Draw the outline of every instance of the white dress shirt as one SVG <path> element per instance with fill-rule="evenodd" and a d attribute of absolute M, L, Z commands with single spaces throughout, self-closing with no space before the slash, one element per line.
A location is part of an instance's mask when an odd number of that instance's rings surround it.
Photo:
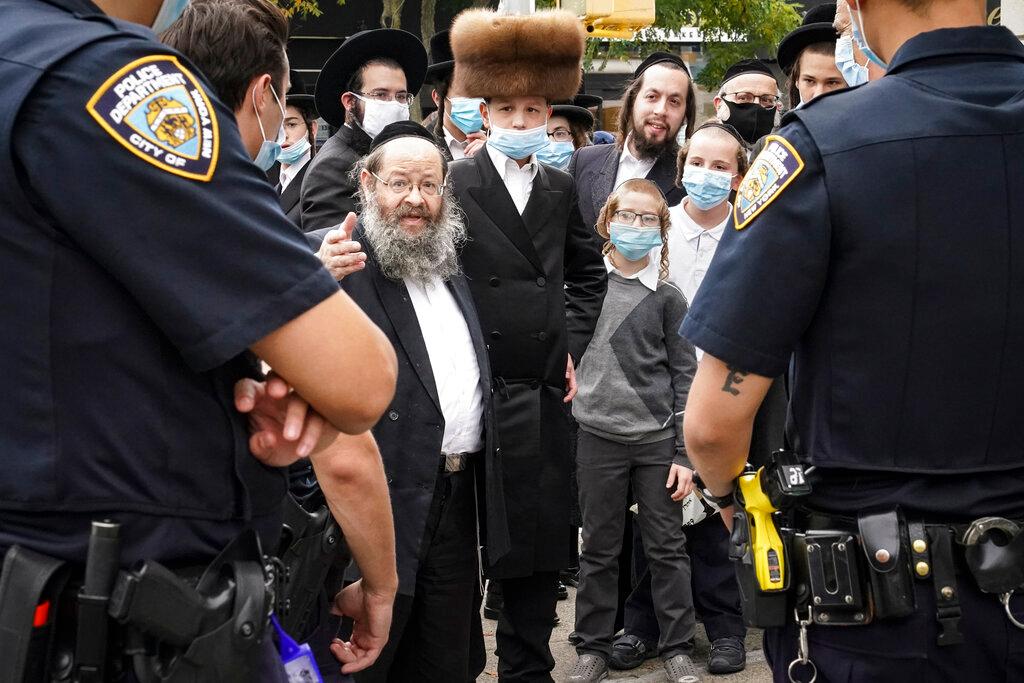
<path fill-rule="evenodd" d="M 405 283 L 416 314 L 427 351 L 445 423 L 442 442 L 442 453 L 473 453 L 483 449 L 483 399 L 480 384 L 480 373 L 475 350 L 467 323 L 452 293 L 441 279 L 435 278 L 426 283 L 405 279 Z"/>
<path fill-rule="evenodd" d="M 669 232 L 669 265 L 670 277 L 681 289 L 688 302 L 692 304 L 719 244 L 728 220 L 728 216 L 719 224 L 709 229 L 704 229 L 690 218 L 684 208 L 690 201 L 687 196 L 681 203 L 669 209 L 672 228 Z M 729 214 L 733 210 L 730 203 Z"/>
<path fill-rule="evenodd" d="M 522 215 L 529 200 L 532 189 L 533 181 L 538 172 L 538 165 L 535 155 L 531 155 L 528 162 L 520 168 L 517 162 L 490 145 L 485 145 L 491 160 L 509 192 L 518 211 Z"/>
<path fill-rule="evenodd" d="M 646 160 L 637 159 L 630 151 L 631 136 L 626 139 L 620 158 L 614 186 L 615 189 L 624 182 L 631 179 L 640 178 L 646 178 L 654 166 L 656 159 Z"/>
<path fill-rule="evenodd" d="M 287 165 L 282 163 L 280 166 L 279 181 L 281 193 L 287 187 L 303 167 L 311 159 L 312 151 L 310 148 L 296 163 Z"/>
<path fill-rule="evenodd" d="M 447 127 L 443 127 L 443 132 L 446 144 L 452 156 L 453 160 L 457 160 L 465 158 L 465 150 L 468 140 L 459 141 L 450 133 Z"/>
<path fill-rule="evenodd" d="M 660 272 L 660 258 L 661 248 L 660 246 L 649 252 L 649 262 L 643 269 L 631 275 L 625 275 L 618 269 L 607 255 L 604 258 L 606 269 L 609 273 L 614 273 L 626 279 L 637 279 L 645 286 L 652 291 L 656 291 Z"/>

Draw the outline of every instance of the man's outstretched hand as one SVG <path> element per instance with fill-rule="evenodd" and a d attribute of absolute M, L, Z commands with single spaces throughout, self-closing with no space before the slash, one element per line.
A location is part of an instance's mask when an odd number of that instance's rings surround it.
<path fill-rule="evenodd" d="M 272 373 L 263 382 L 248 378 L 240 380 L 234 386 L 235 408 L 249 416 L 250 436 L 249 442 L 250 450 L 257 459 L 269 466 L 284 467 L 321 449 L 333 441 L 339 433 L 317 413 L 280 377 Z"/>

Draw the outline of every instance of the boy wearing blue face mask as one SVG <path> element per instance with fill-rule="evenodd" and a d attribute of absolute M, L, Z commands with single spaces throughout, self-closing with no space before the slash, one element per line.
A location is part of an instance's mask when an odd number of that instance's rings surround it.
<path fill-rule="evenodd" d="M 730 193 L 737 188 L 748 166 L 746 145 L 738 133 L 730 126 L 711 120 L 699 127 L 680 151 L 677 183 L 686 189 L 687 195 L 680 204 L 670 209 L 673 229 L 669 236 L 671 276 L 682 290 L 688 302 L 692 302 L 707 270 L 724 231 L 732 206 L 729 201 Z"/>
<path fill-rule="evenodd" d="M 568 174 L 538 162 L 537 153 L 548 144 L 547 125 L 551 102 L 570 99 L 578 90 L 585 37 L 580 21 L 570 12 L 544 11 L 525 16 L 497 14 L 489 10 L 466 10 L 455 19 L 450 36 L 455 65 L 453 80 L 466 92 L 485 99 L 478 109 L 490 134 L 483 149 L 470 158 L 452 162 L 448 182 L 464 213 L 469 238 L 461 259 L 489 346 L 511 548 L 509 553 L 485 570 L 491 579 L 499 579 L 504 598 L 496 633 L 499 677 L 504 681 L 549 682 L 554 663 L 549 644 L 556 609 L 558 572 L 570 565 L 570 432 L 565 408 L 576 392 L 575 364 L 585 352 L 599 314 L 607 282 L 598 245 L 580 215 L 574 182 Z"/>
<path fill-rule="evenodd" d="M 697 670 L 689 656 L 695 625 L 689 561 L 679 502 L 693 490 L 693 481 L 682 438 L 681 419 L 696 364 L 693 347 L 675 333 L 688 308 L 682 292 L 667 280 L 669 266 L 667 238 L 670 226 L 669 207 L 657 186 L 651 181 L 635 178 L 620 185 L 602 209 L 596 229 L 603 239 L 609 283 L 593 340 L 580 363 L 573 415 L 579 424 L 577 475 L 583 530 L 576 622 L 578 660 L 568 680 L 576 682 L 600 681 L 606 675 L 612 651 L 618 579 L 618 557 L 623 538 L 624 518 L 622 514 L 631 487 L 638 504 L 638 519 L 652 576 L 652 590 L 660 634 L 658 649 L 670 681 L 696 680 Z"/>

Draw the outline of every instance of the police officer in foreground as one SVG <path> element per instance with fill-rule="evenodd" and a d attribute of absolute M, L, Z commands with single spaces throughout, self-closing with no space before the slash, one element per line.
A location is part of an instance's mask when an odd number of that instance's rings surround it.
<path fill-rule="evenodd" d="M 811 488 L 783 519 L 796 533 L 746 595 L 747 618 L 765 617 L 774 582 L 790 583 L 777 624 L 764 635 L 775 680 L 861 681 L 1018 680 L 1024 675 L 1024 603 L 1012 594 L 1024 581 L 1024 457 L 1020 426 L 1024 366 L 1018 357 L 1024 334 L 1024 102 L 1024 46 L 1005 28 L 985 26 L 985 3 L 980 0 L 850 0 L 855 39 L 863 53 L 889 71 L 878 82 L 822 96 L 791 114 L 751 167 L 738 191 L 734 217 L 681 332 L 706 352 L 692 387 L 685 415 L 686 446 L 708 493 L 726 505 L 744 463 L 752 418 L 772 377 L 791 369 L 791 435 Z M 757 538 L 748 525 L 737 529 L 734 539 Z"/>
<path fill-rule="evenodd" d="M 280 209 L 275 194 L 245 151 L 230 111 L 184 58 L 155 40 L 188 3 L 165 0 L 0 0 L 0 74 L 6 89 L 0 108 L 0 298 L 0 371 L 10 388 L 0 416 L 0 552 L 6 553 L 0 575 L 0 681 L 59 680 L 284 680 L 268 619 L 282 581 L 274 560 L 286 482 L 283 467 L 299 457 L 326 453 L 338 431 L 362 434 L 376 421 L 394 392 L 395 358 L 388 342 L 322 268 Z M 340 659 L 353 663 L 365 654 L 360 622 L 389 611 L 394 585 L 363 586 L 344 600 L 358 621 L 352 642 L 336 647 Z M 262 382 L 251 350 L 280 375 Z"/>

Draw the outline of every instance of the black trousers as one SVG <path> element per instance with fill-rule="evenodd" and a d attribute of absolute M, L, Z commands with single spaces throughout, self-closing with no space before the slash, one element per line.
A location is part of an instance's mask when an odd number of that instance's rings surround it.
<path fill-rule="evenodd" d="M 622 546 L 625 523 L 622 512 L 631 485 L 636 496 L 646 552 L 651 564 L 652 590 L 657 594 L 656 617 L 660 626 L 659 651 L 663 658 L 690 651 L 695 627 L 689 567 L 680 505 L 671 500 L 669 490 L 665 488 L 675 447 L 674 437 L 649 444 L 620 444 L 580 430 L 577 455 L 577 473 L 583 517 L 583 545 L 580 558 L 581 574 L 576 599 L 576 633 L 580 640 L 577 650 L 580 654 L 596 654 L 609 659 L 613 640 L 618 577 L 618 558 Z"/>
<path fill-rule="evenodd" d="M 396 597 L 389 640 L 375 664 L 365 671 L 355 674 L 356 683 L 405 683 L 413 681 L 428 683 L 459 683 L 471 681 L 470 658 L 479 663 L 479 653 L 483 648 L 482 630 L 474 621 L 479 622 L 479 586 L 476 547 L 475 493 L 472 470 L 440 476 L 420 547 L 420 561 L 414 596 L 400 594 Z"/>
<path fill-rule="evenodd" d="M 709 641 L 724 637 L 745 638 L 746 630 L 742 615 L 740 596 L 733 566 L 728 557 L 729 534 L 718 515 L 714 515 L 697 524 L 686 527 L 687 549 L 691 562 L 692 589 L 694 605 L 704 624 Z M 625 633 L 636 636 L 647 642 L 658 642 L 660 633 L 651 592 L 651 576 L 638 525 L 634 522 L 633 567 L 636 584 L 626 602 L 624 626 Z"/>
<path fill-rule="evenodd" d="M 934 589 L 931 580 L 916 582 L 917 612 L 903 619 L 880 621 L 861 627 L 826 627 L 812 624 L 808 629 L 809 657 L 818 670 L 817 683 L 882 683 L 890 681 L 916 681 L 932 683 L 969 681 L 990 682 L 1024 681 L 1024 631 L 1014 626 L 1008 621 L 996 596 L 980 593 L 970 575 L 959 575 L 956 580 L 962 611 L 960 630 L 966 640 L 963 644 L 939 647 L 935 640 L 940 630 L 935 613 Z M 764 635 L 765 652 L 776 683 L 788 683 L 787 669 L 797 655 L 798 628 L 791 624 L 783 628 L 767 629 Z M 1024 615 L 1024 597 L 1012 599 L 1010 604 L 1019 621 Z M 798 664 L 793 672 L 799 681 L 810 681 L 809 669 Z"/>
<path fill-rule="evenodd" d="M 499 681 L 503 683 L 548 683 L 552 681 L 551 673 L 555 663 L 551 653 L 549 643 L 556 613 L 558 572 L 537 572 L 527 577 L 500 580 L 504 602 L 496 632 Z"/>

